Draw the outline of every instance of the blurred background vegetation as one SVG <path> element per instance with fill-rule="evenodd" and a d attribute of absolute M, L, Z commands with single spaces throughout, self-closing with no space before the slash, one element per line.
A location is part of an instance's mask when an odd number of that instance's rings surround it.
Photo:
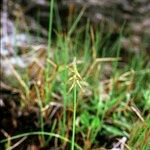
<path fill-rule="evenodd" d="M 1 16 L 1 49 L 0 54 L 1 60 L 0 77 L 1 75 L 0 90 L 0 112 L 1 116 L 0 127 L 0 149 L 32 149 L 36 150 L 40 149 L 51 150 L 68 149 L 99 150 L 103 149 L 122 150 L 126 149 L 149 150 L 150 144 L 150 71 L 150 0 L 66 0 L 3 0 L 0 6 Z"/>

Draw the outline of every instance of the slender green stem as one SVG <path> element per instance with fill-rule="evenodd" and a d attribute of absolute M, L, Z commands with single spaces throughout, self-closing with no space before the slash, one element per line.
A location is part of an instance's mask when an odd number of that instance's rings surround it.
<path fill-rule="evenodd" d="M 66 128 L 66 114 L 67 100 L 67 69 L 65 66 L 64 79 L 63 92 L 64 101 L 64 105 L 63 118 L 63 131 L 64 129 L 63 133 L 65 134 Z"/>
<path fill-rule="evenodd" d="M 44 119 L 42 113 L 42 111 L 43 107 L 41 98 L 39 90 L 37 86 L 35 85 L 36 92 L 38 100 L 38 104 L 40 109 L 40 120 L 41 132 L 44 133 Z M 42 135 L 43 140 L 45 141 L 44 135 Z"/>
<path fill-rule="evenodd" d="M 50 58 L 50 54 L 51 42 L 52 29 L 53 15 L 54 0 L 51 0 L 50 5 L 50 9 L 49 20 L 49 24 L 48 39 L 48 48 L 47 46 L 48 60 Z M 49 99 L 49 90 L 50 92 L 49 87 L 49 77 L 50 67 L 48 63 L 46 69 L 45 75 L 46 73 L 46 84 L 45 88 L 46 98 L 46 103 L 48 103 Z"/>
<path fill-rule="evenodd" d="M 72 142 L 68 139 L 58 134 L 53 133 L 49 132 L 27 132 L 29 133 L 25 133 L 17 135 L 14 136 L 9 138 L 10 141 L 11 139 L 11 141 L 19 138 L 27 136 L 40 135 L 45 135 L 54 137 L 60 139 L 69 143 L 70 143 Z M 79 150 L 83 150 L 80 146 L 75 143 L 76 144 L 74 144 L 77 149 Z M 8 141 L 8 139 L 3 139 L 5 140 L 1 140 L 0 143 L 4 143 Z"/>
<path fill-rule="evenodd" d="M 49 21 L 49 26 L 48 39 L 48 58 L 50 58 L 50 54 L 51 40 L 52 28 L 53 14 L 54 0 L 51 0 L 50 7 Z"/>
<path fill-rule="evenodd" d="M 83 7 L 83 8 L 80 13 L 77 17 L 77 18 L 70 29 L 68 33 L 68 37 L 72 36 L 71 35 L 74 31 L 76 27 L 79 22 L 85 11 L 86 7 Z"/>
<path fill-rule="evenodd" d="M 76 115 L 76 103 L 77 95 L 76 97 L 77 89 L 76 84 L 74 87 L 74 95 L 73 96 L 74 98 L 74 102 L 73 106 L 74 104 L 73 115 L 73 123 L 72 136 L 71 149 L 72 150 L 74 150 L 75 136 L 75 129 Z"/>
<path fill-rule="evenodd" d="M 65 135 L 66 129 L 66 116 L 67 118 L 66 114 L 67 100 L 67 87 L 68 73 L 67 68 L 68 70 L 67 65 L 69 56 L 68 55 L 68 44 L 67 40 L 65 40 L 64 44 L 63 48 L 64 46 L 64 53 L 62 54 L 63 58 L 64 66 L 65 64 L 65 69 L 63 73 L 63 77 L 62 75 L 63 79 L 63 90 L 64 104 L 63 119 L 63 135 Z"/>

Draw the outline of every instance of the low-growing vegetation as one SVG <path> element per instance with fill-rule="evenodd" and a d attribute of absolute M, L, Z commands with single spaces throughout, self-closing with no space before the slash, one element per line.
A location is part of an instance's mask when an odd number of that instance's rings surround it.
<path fill-rule="evenodd" d="M 42 58 L 43 63 L 39 57 L 34 57 L 34 63 L 23 70 L 10 66 L 13 73 L 13 78 L 7 78 L 7 82 L 11 84 L 11 88 L 7 89 L 7 96 L 1 89 L 1 96 L 4 104 L 0 106 L 1 117 L 0 130 L 1 139 L 0 144 L 2 149 L 39 149 L 90 150 L 110 149 L 129 150 L 149 150 L 150 146 L 150 68 L 149 56 L 144 49 L 144 43 L 139 53 L 131 52 L 131 49 L 124 50 L 121 43 L 122 39 L 127 35 L 125 30 L 126 23 L 122 25 L 116 39 L 112 41 L 111 24 L 108 33 L 103 31 L 105 25 L 101 24 L 95 28 L 89 20 L 81 27 L 79 23 L 86 7 L 81 10 L 76 17 L 72 17 L 71 21 L 66 32 L 63 31 L 57 10 L 56 5 L 53 0 L 51 2 L 49 22 L 48 45 L 45 50 L 39 51 L 43 53 Z M 53 27 L 54 19 L 56 22 L 56 27 Z"/>

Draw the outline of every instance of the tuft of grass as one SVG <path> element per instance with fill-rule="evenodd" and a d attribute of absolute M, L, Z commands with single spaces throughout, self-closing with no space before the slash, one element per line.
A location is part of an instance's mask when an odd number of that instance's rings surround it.
<path fill-rule="evenodd" d="M 141 122 L 137 121 L 133 126 L 132 131 L 131 129 L 131 133 L 128 143 L 128 145 L 133 149 L 148 150 L 150 147 L 150 119 L 148 116 L 145 120 L 145 122 Z"/>
<path fill-rule="evenodd" d="M 150 72 L 148 63 L 149 59 L 144 53 L 134 55 L 125 63 L 121 57 L 122 48 L 120 39 L 124 37 L 124 32 L 122 27 L 118 38 L 115 42 L 111 40 L 112 33 L 111 30 L 107 33 L 104 34 L 104 24 L 100 28 L 94 29 L 88 20 L 85 26 L 81 27 L 77 27 L 81 18 L 84 14 L 85 8 L 78 15 L 67 33 L 63 33 L 57 5 L 54 0 L 50 0 L 50 7 L 48 41 L 47 52 L 47 56 L 44 75 L 45 75 L 45 80 L 41 82 L 46 92 L 41 94 L 41 89 L 36 88 L 36 97 L 40 112 L 39 118 L 40 132 L 21 133 L 1 141 L 1 143 L 7 142 L 8 147 L 11 147 L 11 143 L 13 140 L 34 135 L 41 136 L 44 140 L 44 146 L 47 146 L 55 138 L 61 139 L 61 142 L 55 141 L 58 146 L 62 144 L 64 149 L 81 149 L 87 149 L 104 148 L 109 149 L 113 147 L 114 141 L 125 137 L 129 140 L 125 145 L 131 149 L 138 149 L 146 150 L 150 147 L 149 142 L 150 121 L 148 116 L 150 112 L 150 100 L 149 83 L 150 79 L 149 74 Z M 30 93 L 30 89 L 20 75 L 16 73 L 16 77 L 26 93 Z M 52 42 L 52 26 L 54 19 L 53 15 L 58 19 L 57 26 L 55 31 L 56 41 Z M 54 112 L 54 118 L 49 117 L 50 115 L 47 118 L 43 115 L 43 110 L 48 114 L 49 113 L 48 108 Z M 51 122 L 51 130 L 44 128 L 47 120 Z M 55 100 L 59 104 L 55 109 L 50 102 L 54 102 Z M 59 110 L 59 105 L 63 105 Z M 52 58 L 49 56 L 53 54 Z M 43 109 L 43 108 L 47 107 L 48 109 Z M 73 62 L 71 61 L 75 58 Z"/>

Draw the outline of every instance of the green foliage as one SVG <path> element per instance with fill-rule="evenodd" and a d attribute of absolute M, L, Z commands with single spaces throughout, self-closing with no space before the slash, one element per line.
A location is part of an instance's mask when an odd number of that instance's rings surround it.
<path fill-rule="evenodd" d="M 141 55 L 135 55 L 125 63 L 119 62 L 118 56 L 119 58 L 121 55 L 121 42 L 120 40 L 124 35 L 122 28 L 117 41 L 111 41 L 111 37 L 112 33 L 110 32 L 103 34 L 103 27 L 94 31 L 89 21 L 87 21 L 87 24 L 81 28 L 76 28 L 84 12 L 85 8 L 81 11 L 74 22 L 69 25 L 68 33 L 64 34 L 61 29 L 61 24 L 56 4 L 52 0 L 50 9 L 48 45 L 48 59 L 54 63 L 54 67 L 51 66 L 46 59 L 45 80 L 43 84 L 45 89 L 45 93 L 44 98 L 40 96 L 40 90 L 36 86 L 36 91 L 40 113 L 40 117 L 39 119 L 41 131 L 35 133 L 35 132 L 13 137 L 10 139 L 15 139 L 18 137 L 33 135 L 45 135 L 49 136 L 47 143 L 54 138 L 59 138 L 64 145 L 70 143 L 72 150 L 76 148 L 81 150 L 81 147 L 85 147 L 87 141 L 90 141 L 89 146 L 91 150 L 96 142 L 101 146 L 107 145 L 107 142 L 99 143 L 98 136 L 107 137 L 112 137 L 116 139 L 119 137 L 126 137 L 129 139 L 127 145 L 132 149 L 148 150 L 150 146 L 150 120 L 147 116 L 150 110 L 150 95 L 149 84 L 150 80 L 149 75 L 149 68 L 146 62 L 148 59 L 146 55 L 141 52 Z M 49 102 L 56 101 L 53 97 L 54 93 L 59 97 L 57 101 L 58 103 L 63 105 L 61 112 L 58 112 L 58 116 L 52 124 L 52 131 L 47 133 L 45 130 L 44 126 L 47 122 L 44 122 L 43 108 L 51 103 Z M 58 20 L 56 30 L 56 41 L 52 42 L 52 36 L 53 8 L 55 8 L 54 15 Z M 141 123 L 137 115 L 137 111 L 133 111 L 131 108 L 132 104 L 136 109 L 144 121 Z M 50 53 L 53 53 L 54 57 L 50 59 Z M 82 142 L 77 143 L 78 139 L 82 139 Z M 50 80 L 51 74 L 52 76 L 52 80 Z M 77 59 L 73 61 L 74 57 Z M 52 48 L 53 45 L 54 51 Z"/>
<path fill-rule="evenodd" d="M 86 111 L 84 111 L 80 116 L 81 123 L 84 127 L 88 128 L 90 123 L 90 114 Z"/>
<path fill-rule="evenodd" d="M 150 110 L 150 90 L 148 88 L 147 90 L 143 90 L 143 95 L 145 105 L 144 103 L 145 106 L 144 107 L 145 112 L 146 110 Z"/>
<path fill-rule="evenodd" d="M 129 146 L 133 149 L 148 150 L 149 150 L 150 146 L 150 117 L 147 117 L 145 121 L 146 122 L 137 122 L 133 125 L 133 129 L 132 129 L 130 138 L 128 142 Z"/>
<path fill-rule="evenodd" d="M 108 125 L 103 125 L 104 130 L 105 128 L 105 133 L 106 131 L 108 135 L 111 134 L 109 135 L 118 136 L 124 136 L 124 135 L 121 130 L 114 126 Z"/>

